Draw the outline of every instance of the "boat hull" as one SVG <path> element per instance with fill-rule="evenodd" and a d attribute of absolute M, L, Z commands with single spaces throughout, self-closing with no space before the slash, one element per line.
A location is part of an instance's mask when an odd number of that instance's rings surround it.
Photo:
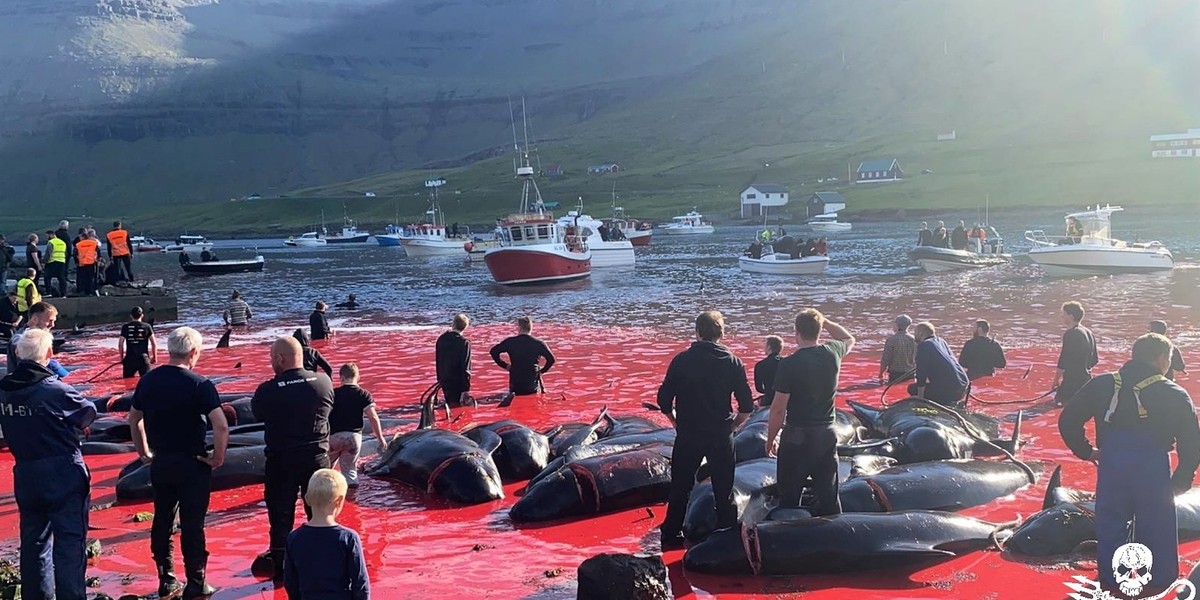
<path fill-rule="evenodd" d="M 909 257 L 928 272 L 945 272 L 977 269 L 996 266 L 1011 263 L 1011 258 L 1005 255 L 996 255 L 978 254 L 966 251 L 932 247 L 918 247 L 909 251 Z"/>
<path fill-rule="evenodd" d="M 823 273 L 830 260 L 827 256 L 811 256 L 798 259 L 776 259 L 774 255 L 767 255 L 762 258 L 756 259 L 746 256 L 739 257 L 739 266 L 744 272 L 774 275 L 813 275 Z"/>
<path fill-rule="evenodd" d="M 661 228 L 661 234 L 674 236 L 685 235 L 690 235 L 711 234 L 715 232 L 715 228 L 711 225 L 702 225 L 700 226 L 693 226 L 677 227 L 669 226 Z"/>
<path fill-rule="evenodd" d="M 840 222 L 836 223 L 809 223 L 808 226 L 810 230 L 820 233 L 833 233 L 844 232 L 852 230 L 852 223 L 845 223 Z"/>
<path fill-rule="evenodd" d="M 401 239 L 398 235 L 390 234 L 375 235 L 375 239 L 378 245 L 386 247 L 397 247 L 401 246 Z"/>
<path fill-rule="evenodd" d="M 217 261 L 185 263 L 180 266 L 186 274 L 201 276 L 249 272 L 262 272 L 265 262 L 261 256 L 254 260 Z"/>
<path fill-rule="evenodd" d="M 620 242 L 603 242 L 589 243 L 591 255 L 591 266 L 596 268 L 611 267 L 626 267 L 635 265 L 635 254 L 632 242 L 628 241 Z"/>
<path fill-rule="evenodd" d="M 465 240 L 434 240 L 401 238 L 400 242 L 409 256 L 416 257 L 458 255 L 464 252 Z"/>
<path fill-rule="evenodd" d="M 302 239 L 288 240 L 284 242 L 285 245 L 293 247 L 322 247 L 327 245 L 327 241 L 323 239 L 310 239 Z"/>
<path fill-rule="evenodd" d="M 649 246 L 651 243 L 653 231 L 647 230 L 625 229 L 623 232 L 627 240 L 634 246 Z"/>
<path fill-rule="evenodd" d="M 1032 261 L 1040 266 L 1048 276 L 1063 276 L 1171 271 L 1174 267 L 1173 255 L 1165 247 L 1149 248 L 1109 248 L 1101 246 L 1077 245 L 1075 246 L 1055 246 L 1035 248 L 1030 250 L 1028 255 Z"/>
<path fill-rule="evenodd" d="M 488 250 L 484 257 L 484 261 L 496 283 L 503 285 L 531 285 L 563 282 L 588 277 L 591 272 L 591 256 L 589 252 L 575 253 L 549 246 L 544 248 L 532 247 L 501 247 Z"/>
<path fill-rule="evenodd" d="M 210 242 L 207 243 L 195 244 L 172 244 L 167 246 L 162 250 L 165 252 L 172 252 L 199 253 L 213 248 L 213 244 Z"/>
<path fill-rule="evenodd" d="M 362 243 L 366 243 L 370 237 L 369 233 L 368 233 L 345 237 L 339 236 L 328 236 L 325 238 L 328 244 L 341 244 Z"/>

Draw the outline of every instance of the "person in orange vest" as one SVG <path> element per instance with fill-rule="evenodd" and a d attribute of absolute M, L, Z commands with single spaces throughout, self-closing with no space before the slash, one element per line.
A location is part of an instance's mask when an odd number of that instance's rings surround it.
<path fill-rule="evenodd" d="M 131 263 L 131 253 L 128 232 L 123 229 L 121 221 L 114 221 L 113 228 L 106 236 L 108 242 L 107 251 L 110 260 L 116 265 L 118 276 L 130 282 L 135 281 Z"/>
<path fill-rule="evenodd" d="M 99 242 L 94 235 L 85 231 L 79 241 L 75 244 L 76 256 L 78 262 L 77 277 L 77 290 L 81 296 L 88 296 L 96 294 L 97 264 L 99 257 Z"/>

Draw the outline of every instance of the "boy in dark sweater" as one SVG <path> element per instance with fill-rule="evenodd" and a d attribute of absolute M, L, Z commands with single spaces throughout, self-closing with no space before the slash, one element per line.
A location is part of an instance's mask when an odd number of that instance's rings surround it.
<path fill-rule="evenodd" d="M 336 519 L 344 506 L 347 490 L 346 479 L 339 473 L 331 469 L 319 469 L 310 478 L 305 500 L 312 508 L 312 519 L 288 535 L 284 571 L 284 584 L 289 600 L 366 600 L 370 598 L 369 582 L 360 538 L 355 531 L 337 524 Z"/>

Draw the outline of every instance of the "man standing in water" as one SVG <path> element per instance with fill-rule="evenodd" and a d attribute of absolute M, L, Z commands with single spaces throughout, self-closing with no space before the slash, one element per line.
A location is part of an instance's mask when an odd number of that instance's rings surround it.
<path fill-rule="evenodd" d="M 720 343 L 724 329 L 723 315 L 716 311 L 705 311 L 696 318 L 696 341 L 671 361 L 657 395 L 658 407 L 671 421 L 677 431 L 671 459 L 671 487 L 667 513 L 660 527 L 662 549 L 681 548 L 684 540 L 682 532 L 689 496 L 702 460 L 706 460 L 710 468 L 716 506 L 718 528 L 735 527 L 738 521 L 733 497 L 734 459 L 732 433 L 753 411 L 753 400 L 743 363 Z M 738 409 L 735 417 L 730 404 L 731 396 L 736 398 Z"/>
<path fill-rule="evenodd" d="M 546 344 L 541 340 L 531 335 L 532 321 L 530 317 L 524 316 L 517 319 L 516 323 L 518 334 L 502 341 L 490 350 L 490 355 L 496 364 L 509 372 L 509 392 L 499 406 L 508 406 L 516 395 L 534 395 L 543 389 L 541 375 L 551 369 L 555 362 L 555 358 Z M 507 354 L 508 362 L 501 359 L 501 354 Z"/>
<path fill-rule="evenodd" d="M 880 362 L 879 379 L 881 385 L 888 385 L 912 378 L 915 374 L 915 361 L 917 342 L 909 330 L 912 324 L 912 319 L 907 315 L 899 315 L 894 321 L 895 333 L 886 339 Z"/>
<path fill-rule="evenodd" d="M 452 329 L 443 333 L 436 341 L 435 350 L 435 358 L 437 381 L 441 388 L 448 406 L 460 406 L 467 398 L 470 388 L 471 349 L 469 340 L 462 334 L 469 326 L 469 318 L 464 314 L 460 313 L 453 316 Z"/>
<path fill-rule="evenodd" d="M 1068 328 L 1064 334 L 1056 371 L 1051 389 L 1055 392 L 1055 400 L 1060 406 L 1066 404 L 1076 392 L 1080 390 L 1091 378 L 1091 370 L 1098 362 L 1098 355 L 1094 336 L 1090 330 L 1082 325 L 1085 314 L 1083 306 L 1077 300 L 1063 303 L 1061 311 L 1063 324 Z"/>
<path fill-rule="evenodd" d="M 1006 368 L 1007 362 L 1002 346 L 995 340 L 989 336 L 990 328 L 989 322 L 985 320 L 976 320 L 972 338 L 964 344 L 959 357 L 959 364 L 966 369 L 969 380 L 974 381 L 979 378 L 993 376 L 996 369 Z"/>
<path fill-rule="evenodd" d="M 130 312 L 131 321 L 122 326 L 118 341 L 118 353 L 121 357 L 122 369 L 122 377 L 126 379 L 131 378 L 135 375 L 145 376 L 157 359 L 157 345 L 152 326 L 143 321 L 144 312 L 141 307 L 135 306 Z"/>
<path fill-rule="evenodd" d="M 258 387 L 251 401 L 252 414 L 265 425 L 265 478 L 264 497 L 268 511 L 270 541 L 269 552 L 275 579 L 281 579 L 287 537 L 294 527 L 296 496 L 304 497 L 310 476 L 318 469 L 328 468 L 329 432 L 328 418 L 334 403 L 334 392 L 331 380 L 327 376 L 302 369 L 303 353 L 300 343 L 292 337 L 279 337 L 271 346 L 271 364 L 276 376 Z M 311 517 L 311 509 L 305 503 L 305 513 Z"/>
<path fill-rule="evenodd" d="M 1133 520 L 1133 541 L 1148 547 L 1153 556 L 1152 580 L 1157 589 L 1140 594 L 1148 598 L 1172 585 L 1178 574 L 1178 535 L 1174 496 L 1190 489 L 1200 460 L 1200 431 L 1194 406 L 1187 392 L 1163 376 L 1170 367 L 1172 345 L 1166 337 L 1151 333 L 1138 338 L 1132 349 L 1132 358 L 1117 373 L 1105 374 L 1090 380 L 1070 399 L 1060 415 L 1058 425 L 1063 440 L 1077 457 L 1098 463 L 1095 509 L 1098 563 L 1102 588 L 1116 592 L 1112 562 L 1117 549 L 1129 540 L 1129 522 Z M 1092 447 L 1085 434 L 1085 423 L 1094 419 L 1099 450 Z M 1173 475 L 1170 470 L 1170 452 L 1174 445 L 1179 461 Z"/>
<path fill-rule="evenodd" d="M 1187 376 L 1186 366 L 1179 348 L 1173 344 L 1170 369 L 1169 368 L 1165 375 L 1168 379 L 1174 381 L 1176 373 L 1181 373 Z M 1158 334 L 1167 337 L 1168 327 L 1166 322 L 1162 320 L 1152 320 L 1149 325 L 1149 332 Z"/>
<path fill-rule="evenodd" d="M 826 319 L 817 309 L 804 309 L 796 316 L 794 325 L 798 349 L 781 363 L 775 385 L 775 401 L 772 405 L 768 423 L 767 456 L 778 456 L 777 477 L 781 507 L 799 507 L 803 488 L 810 476 L 816 502 L 811 512 L 815 517 L 841 514 L 838 486 L 837 438 L 833 428 L 835 415 L 834 404 L 842 359 L 854 347 L 855 339 L 844 327 Z M 823 343 L 819 342 L 823 330 L 833 339 Z"/>

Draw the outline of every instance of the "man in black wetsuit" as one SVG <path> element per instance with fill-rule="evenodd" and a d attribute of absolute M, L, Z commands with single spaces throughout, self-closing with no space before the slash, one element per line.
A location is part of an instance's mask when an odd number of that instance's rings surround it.
<path fill-rule="evenodd" d="M 252 397 L 251 406 L 254 417 L 264 424 L 265 455 L 266 459 L 264 497 L 268 513 L 270 542 L 268 554 L 277 580 L 282 577 L 287 536 L 293 530 L 297 495 L 303 500 L 311 473 L 330 466 L 328 458 L 329 415 L 334 403 L 334 389 L 331 381 L 327 376 L 302 369 L 303 351 L 298 341 L 291 337 L 280 337 L 271 346 L 271 364 L 276 376 L 259 386 Z M 311 508 L 305 503 L 305 513 L 311 517 Z"/>
<path fill-rule="evenodd" d="M 956 227 L 951 234 L 951 248 L 957 250 L 964 250 L 967 248 L 968 236 L 965 226 L 965 222 L 960 220 L 959 224 Z"/>
<path fill-rule="evenodd" d="M 762 406 L 771 406 L 774 394 L 773 387 L 781 358 L 780 354 L 783 348 L 783 340 L 779 336 L 771 335 L 766 338 L 764 346 L 768 355 L 754 366 L 754 378 L 755 390 L 762 395 L 758 403 Z"/>
<path fill-rule="evenodd" d="M 144 314 L 142 308 L 136 306 L 130 311 L 131 321 L 122 326 L 118 343 L 118 352 L 121 356 L 122 372 L 122 377 L 128 379 L 135 375 L 144 376 L 157 361 L 157 345 L 152 326 L 142 321 Z"/>
<path fill-rule="evenodd" d="M 356 294 L 349 294 L 347 301 L 341 303 L 335 304 L 335 308 L 352 309 L 356 309 L 359 305 L 356 300 Z"/>
<path fill-rule="evenodd" d="M 1005 368 L 1007 364 L 1003 349 L 998 342 L 989 336 L 990 328 L 989 322 L 985 320 L 978 320 L 975 324 L 973 337 L 965 343 L 960 353 L 959 364 L 966 370 L 969 380 L 974 381 L 983 377 L 993 376 L 998 368 Z"/>
<path fill-rule="evenodd" d="M 683 547 L 682 532 L 689 496 L 702 460 L 706 460 L 710 468 L 716 506 L 718 528 L 735 527 L 738 521 L 733 495 L 734 461 L 732 433 L 753 411 L 753 402 L 743 363 L 718 341 L 723 337 L 724 323 L 721 313 L 707 310 L 696 318 L 697 341 L 671 361 L 657 395 L 658 406 L 677 428 L 671 459 L 671 487 L 667 513 L 660 527 L 662 549 Z M 731 410 L 730 397 L 736 397 L 738 408 L 736 415 Z"/>
<path fill-rule="evenodd" d="M 435 350 L 435 358 L 437 381 L 441 386 L 444 398 L 449 406 L 458 406 L 466 401 L 470 387 L 471 350 L 469 340 L 462 334 L 469 325 L 469 317 L 461 313 L 454 316 L 451 330 L 445 332 L 437 339 Z"/>
<path fill-rule="evenodd" d="M 1173 344 L 1170 366 L 1165 375 L 1166 378 L 1173 381 L 1176 373 L 1181 373 L 1187 376 L 1186 366 L 1179 348 Z M 1167 337 L 1168 326 L 1166 322 L 1161 320 L 1150 321 L 1149 332 L 1158 334 Z"/>
<path fill-rule="evenodd" d="M 1098 355 L 1094 336 L 1090 330 L 1081 324 L 1085 315 L 1084 307 L 1078 302 L 1073 301 L 1062 304 L 1062 320 L 1067 329 L 1062 338 L 1062 345 L 1052 388 L 1055 392 L 1056 404 L 1063 405 L 1091 379 L 1091 370 L 1098 362 Z"/>
<path fill-rule="evenodd" d="M 919 230 L 917 246 L 933 246 L 934 241 L 933 232 L 928 227 L 927 222 L 922 222 L 920 232 Z"/>
<path fill-rule="evenodd" d="M 528 395 L 538 393 L 542 388 L 541 375 L 549 370 L 555 363 L 555 358 L 546 344 L 541 340 L 531 335 L 532 321 L 527 315 L 516 320 L 518 334 L 502 341 L 490 349 L 490 355 L 495 363 L 509 372 L 509 393 L 499 406 L 508 406 L 515 395 Z M 508 362 L 501 359 L 501 354 L 507 354 Z M 544 364 L 539 363 L 544 359 Z"/>
<path fill-rule="evenodd" d="M 835 417 L 834 404 L 842 360 L 855 344 L 855 337 L 841 326 L 827 319 L 816 309 L 804 309 L 796 316 L 794 324 L 798 349 L 782 361 L 774 386 L 775 396 L 769 415 L 767 445 L 768 456 L 778 456 L 777 473 L 780 507 L 799 507 L 802 490 L 811 476 L 811 491 L 816 500 L 810 512 L 816 517 L 840 514 L 841 508 L 838 491 L 837 439 L 833 427 Z M 822 331 L 827 332 L 832 339 L 821 344 L 820 339 Z"/>

